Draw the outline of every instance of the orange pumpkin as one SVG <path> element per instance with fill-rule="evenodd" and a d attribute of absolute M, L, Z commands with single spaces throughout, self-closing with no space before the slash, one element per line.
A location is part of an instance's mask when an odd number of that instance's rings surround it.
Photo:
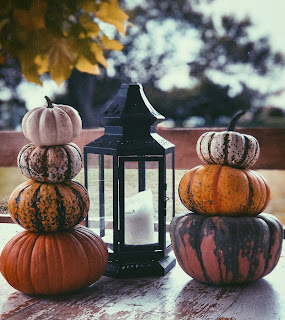
<path fill-rule="evenodd" d="M 183 205 L 192 212 L 208 215 L 233 216 L 254 216 L 262 212 L 268 205 L 270 198 L 270 190 L 268 184 L 262 176 L 253 170 L 247 169 L 237 169 L 229 166 L 215 165 L 207 165 L 196 167 L 187 172 L 182 178 L 179 185 L 178 192 Z"/>
<path fill-rule="evenodd" d="M 8 209 L 13 220 L 20 225 L 30 231 L 51 232 L 68 229 L 81 222 L 88 213 L 90 202 L 88 192 L 80 183 L 72 181 L 68 181 L 56 184 L 50 183 L 41 183 L 30 179 L 16 187 L 12 193 L 8 202 Z"/>
<path fill-rule="evenodd" d="M 12 287 L 27 294 L 41 294 L 46 295 L 59 294 L 76 291 L 93 283 L 102 276 L 107 266 L 108 258 L 108 252 L 105 243 L 93 232 L 87 228 L 79 225 L 69 230 L 55 233 L 37 233 L 26 231 L 20 232 L 7 243 L 2 252 L 0 258 L 0 270 L 3 276 Z"/>

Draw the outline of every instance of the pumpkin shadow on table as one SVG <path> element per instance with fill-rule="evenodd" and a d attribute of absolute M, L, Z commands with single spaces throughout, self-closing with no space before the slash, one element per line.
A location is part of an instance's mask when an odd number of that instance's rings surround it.
<path fill-rule="evenodd" d="M 277 295 L 272 286 L 266 279 L 262 279 L 241 284 L 218 286 L 202 283 L 192 278 L 183 288 L 176 298 L 175 303 L 175 313 L 179 315 L 179 319 L 194 319 L 207 316 L 211 315 L 215 319 L 236 301 L 241 299 L 243 305 L 243 309 L 246 308 L 250 309 L 252 305 L 260 305 L 260 299 L 271 305 L 271 310 L 278 308 L 277 299 Z M 248 291 L 246 295 L 243 299 L 241 295 L 244 291 Z"/>

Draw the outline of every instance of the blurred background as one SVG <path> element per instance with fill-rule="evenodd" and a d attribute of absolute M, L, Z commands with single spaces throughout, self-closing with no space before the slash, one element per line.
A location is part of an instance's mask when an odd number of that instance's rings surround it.
<path fill-rule="evenodd" d="M 85 128 L 95 128 L 100 126 L 100 115 L 114 97 L 122 83 L 137 82 L 141 83 L 150 102 L 166 119 L 163 125 L 169 127 L 198 127 L 225 126 L 236 111 L 241 109 L 248 110 L 238 126 L 285 127 L 285 38 L 283 34 L 285 27 L 285 4 L 284 0 L 250 0 L 229 1 L 217 0 L 121 0 L 119 5 L 129 16 L 126 37 L 121 37 L 111 25 L 99 25 L 108 36 L 117 38 L 125 47 L 120 51 L 106 52 L 108 68 L 100 67 L 100 75 L 93 75 L 73 69 L 71 77 L 58 87 L 48 74 L 41 75 L 42 86 L 27 81 L 22 74 L 19 62 L 8 56 L 0 56 L 0 130 L 21 130 L 21 120 L 27 110 L 45 104 L 44 96 L 48 95 L 54 102 L 71 105 L 79 111 Z"/>

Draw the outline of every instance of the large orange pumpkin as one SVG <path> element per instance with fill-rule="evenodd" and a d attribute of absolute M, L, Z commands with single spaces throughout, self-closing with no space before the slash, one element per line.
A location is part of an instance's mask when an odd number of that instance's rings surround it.
<path fill-rule="evenodd" d="M 215 165 L 204 165 L 195 167 L 186 173 L 182 178 L 179 185 L 178 192 L 181 200 L 184 206 L 191 211 L 202 214 L 209 215 L 254 216 L 262 212 L 268 205 L 270 198 L 270 190 L 268 184 L 262 176 L 253 170 L 247 169 L 237 169 L 229 166 Z"/>
<path fill-rule="evenodd" d="M 198 281 L 217 285 L 228 284 L 241 283 L 259 279 L 270 273 L 275 267 L 279 260 L 281 252 L 283 239 L 283 227 L 279 220 L 272 215 L 263 213 L 255 217 L 235 217 L 205 216 L 198 214 L 188 213 L 174 217 L 170 225 L 170 233 L 173 250 L 180 266 L 185 272 Z"/>
<path fill-rule="evenodd" d="M 69 230 L 55 233 L 38 233 L 26 231 L 21 232 L 15 236 L 7 243 L 2 252 L 0 258 L 0 270 L 3 276 L 12 287 L 27 294 L 39 294 L 46 295 L 59 294 L 76 291 L 93 283 L 102 276 L 107 266 L 108 258 L 108 252 L 105 243 L 93 232 L 87 228 L 79 225 Z"/>
<path fill-rule="evenodd" d="M 52 232 L 70 228 L 81 222 L 88 213 L 90 202 L 88 192 L 80 183 L 73 181 L 68 181 L 56 184 L 50 183 L 41 183 L 30 179 L 16 187 L 12 193 L 8 202 L 8 209 L 13 220 L 20 225 L 30 231 Z"/>
<path fill-rule="evenodd" d="M 81 151 L 77 145 L 73 143 L 63 145 L 38 147 L 31 143 L 24 146 L 20 151 L 17 158 L 17 164 L 21 171 L 27 178 L 31 178 L 37 181 L 44 182 L 60 183 L 61 182 L 72 179 L 80 172 L 82 164 L 82 156 Z"/>

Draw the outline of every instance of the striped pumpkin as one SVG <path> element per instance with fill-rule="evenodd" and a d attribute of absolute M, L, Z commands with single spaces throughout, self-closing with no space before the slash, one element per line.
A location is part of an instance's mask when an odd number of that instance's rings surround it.
<path fill-rule="evenodd" d="M 270 198 L 270 190 L 266 181 L 261 175 L 254 171 L 249 169 L 239 169 L 228 166 L 216 165 L 206 165 L 202 166 L 198 166 L 185 173 L 179 184 L 178 191 L 181 201 L 185 207 L 191 211 L 202 214 L 209 215 L 253 216 L 262 212 L 268 205 Z"/>
<path fill-rule="evenodd" d="M 184 271 L 193 278 L 201 282 L 217 285 L 241 283 L 259 279 L 265 276 L 273 270 L 277 264 L 280 256 L 283 239 L 283 228 L 281 224 L 274 216 L 267 214 L 261 214 L 256 217 L 207 217 L 202 215 L 191 213 L 186 214 L 174 217 L 170 225 L 170 233 L 172 245 L 175 255 L 179 264 Z"/>
<path fill-rule="evenodd" d="M 8 205 L 8 209 L 13 220 L 20 225 L 30 231 L 47 232 L 53 232 L 67 229 L 72 227 L 81 222 L 87 215 L 89 208 L 89 196 L 87 191 L 80 183 L 72 181 L 67 181 L 59 184 L 41 183 L 30 179 L 16 187 L 9 198 Z"/>
<path fill-rule="evenodd" d="M 15 236 L 7 243 L 2 252 L 0 258 L 0 269 L 3 276 L 12 287 L 27 294 L 32 294 L 53 295 L 73 292 L 88 286 L 100 278 L 103 274 L 107 266 L 108 258 L 108 252 L 105 243 L 93 232 L 87 228 L 79 225 L 69 230 L 55 233 L 38 233 L 26 231 L 22 231 Z"/>
<path fill-rule="evenodd" d="M 207 132 L 201 135 L 197 141 L 196 150 L 199 158 L 206 164 L 218 164 L 227 165 L 239 168 L 249 168 L 259 159 L 260 149 L 258 141 L 253 136 L 239 133 L 234 131 L 236 121 L 244 112 L 238 114 L 234 117 L 227 130 L 228 131 L 216 132 Z"/>
<path fill-rule="evenodd" d="M 38 147 L 31 143 L 24 146 L 18 154 L 17 163 L 23 175 L 36 181 L 45 182 L 57 183 L 72 179 L 80 172 L 82 165 L 82 154 L 77 144 L 71 143 L 64 145 Z"/>

